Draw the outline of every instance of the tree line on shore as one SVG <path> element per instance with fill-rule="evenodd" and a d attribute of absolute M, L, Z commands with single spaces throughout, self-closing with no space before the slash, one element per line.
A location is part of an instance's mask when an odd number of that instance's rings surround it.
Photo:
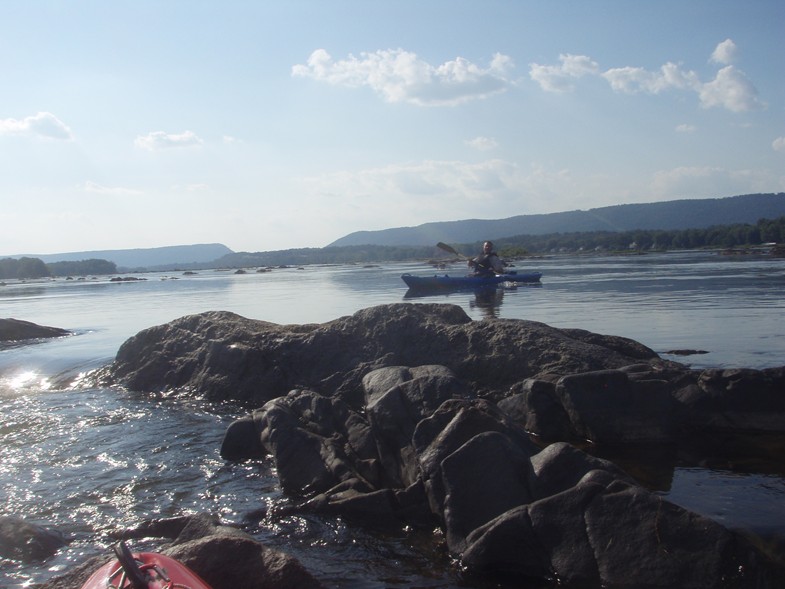
<path fill-rule="evenodd" d="M 501 257 L 511 258 L 549 253 L 602 251 L 606 252 L 657 251 L 710 248 L 737 248 L 758 246 L 768 243 L 785 243 L 785 216 L 774 219 L 762 219 L 754 224 L 736 224 L 697 229 L 675 230 L 642 230 L 615 232 L 603 231 L 523 235 L 500 238 L 490 235 Z M 267 252 L 230 254 L 217 261 L 223 267 L 238 267 L 344 263 L 371 263 L 387 261 L 423 260 L 445 255 L 434 246 L 396 246 L 364 245 L 284 250 Z M 475 257 L 481 250 L 481 242 L 459 244 L 450 244 L 463 255 Z"/>
<path fill-rule="evenodd" d="M 673 230 L 640 230 L 616 232 L 602 231 L 537 235 L 523 235 L 503 238 L 489 237 L 494 240 L 497 250 L 502 257 L 511 258 L 549 253 L 572 252 L 666 251 L 675 249 L 732 248 L 754 247 L 769 243 L 785 244 L 785 216 L 774 219 L 762 219 L 754 224 L 736 224 L 697 229 Z M 369 263 L 430 259 L 445 254 L 434 246 L 392 246 L 368 245 L 316 248 L 306 248 L 254 253 L 243 252 L 229 254 L 211 263 L 181 265 L 181 269 L 231 268 L 317 264 Z M 45 263 L 36 257 L 0 259 L 0 279 L 29 279 L 55 277 L 118 274 L 116 263 L 99 259 Z M 475 256 L 481 249 L 481 243 L 450 244 L 465 256 Z M 160 267 L 155 270 L 176 270 L 176 267 Z"/>
<path fill-rule="evenodd" d="M 538 236 L 528 235 L 499 239 L 495 243 L 500 252 L 508 250 L 532 253 L 595 251 L 653 250 L 658 251 L 712 248 L 729 249 L 763 245 L 768 243 L 777 244 L 785 243 L 785 216 L 774 219 L 760 219 L 756 224 L 737 224 L 716 226 L 700 229 L 660 230 L 640 230 L 617 232 L 604 231 L 542 235 Z"/>
<path fill-rule="evenodd" d="M 18 259 L 10 258 L 0 259 L 0 279 L 17 279 L 21 280 L 73 276 L 98 275 L 116 274 L 118 271 L 116 265 L 110 261 L 99 259 L 91 259 L 79 261 L 64 261 L 49 263 L 44 263 L 41 259 L 32 257 L 23 257 Z"/>

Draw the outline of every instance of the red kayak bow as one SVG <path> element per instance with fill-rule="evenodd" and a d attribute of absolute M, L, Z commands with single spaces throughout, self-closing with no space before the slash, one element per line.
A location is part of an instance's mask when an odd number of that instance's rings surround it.
<path fill-rule="evenodd" d="M 209 585 L 196 574 L 183 564 L 171 558 L 159 553 L 140 553 L 132 554 L 124 542 L 120 542 L 114 548 L 117 559 L 108 563 L 97 570 L 82 587 L 82 589 L 212 589 Z"/>

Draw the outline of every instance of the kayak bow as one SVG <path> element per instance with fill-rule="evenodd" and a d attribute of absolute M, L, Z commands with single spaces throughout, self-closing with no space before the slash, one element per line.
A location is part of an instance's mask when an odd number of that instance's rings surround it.
<path fill-rule="evenodd" d="M 159 553 L 138 553 L 132 554 L 125 544 L 121 542 L 115 547 L 116 559 L 99 568 L 80 589 L 212 589 L 209 585 L 196 574 L 183 564 L 171 558 Z"/>

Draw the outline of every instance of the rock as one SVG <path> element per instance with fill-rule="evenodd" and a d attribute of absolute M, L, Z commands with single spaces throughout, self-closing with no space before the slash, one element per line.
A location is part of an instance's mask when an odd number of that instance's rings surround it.
<path fill-rule="evenodd" d="M 214 589 L 235 589 L 239 587 L 246 589 L 318 589 L 325 587 L 293 558 L 282 553 L 268 548 L 249 537 L 232 537 L 210 536 L 180 544 L 166 551 L 167 555 L 181 562 L 196 572 Z"/>
<path fill-rule="evenodd" d="M 774 579 L 783 572 L 770 563 L 761 562 L 761 556 L 745 540 L 713 521 L 680 508 L 641 488 L 604 475 L 599 477 L 590 472 L 578 485 L 560 493 L 511 510 L 474 531 L 467 540 L 468 547 L 462 556 L 462 563 L 471 570 L 519 578 L 536 577 L 550 579 L 567 586 L 634 588 L 641 587 L 775 587 Z"/>
<path fill-rule="evenodd" d="M 513 419 L 524 426 L 526 430 L 532 432 L 546 442 L 576 439 L 578 435 L 573 428 L 569 416 L 556 392 L 556 386 L 554 382 L 537 379 L 527 379 L 521 383 L 513 385 L 508 396 L 498 402 L 498 407 Z"/>
<path fill-rule="evenodd" d="M 0 516 L 0 557 L 25 562 L 44 560 L 56 553 L 58 549 L 66 545 L 65 539 L 60 532 L 40 525 L 31 523 L 21 518 L 14 516 Z"/>
<path fill-rule="evenodd" d="M 488 432 L 498 432 L 504 435 L 525 453 L 532 455 L 538 452 L 539 448 L 529 439 L 525 430 L 510 420 L 493 404 L 484 400 L 467 401 L 463 400 L 452 400 L 446 402 L 433 414 L 419 423 L 413 435 L 413 442 L 420 474 L 424 484 L 431 510 L 438 518 L 443 519 L 444 508 L 447 491 L 445 480 L 442 474 L 442 464 L 444 460 L 476 436 Z"/>
<path fill-rule="evenodd" d="M 556 329 L 538 322 L 518 320 L 472 321 L 460 307 L 452 305 L 400 303 L 369 308 L 324 324 L 284 326 L 245 318 L 228 312 L 209 312 L 185 317 L 140 332 L 121 346 L 112 365 L 95 376 L 103 384 L 118 383 L 137 391 L 177 390 L 201 395 L 215 401 L 234 400 L 259 405 L 299 388 L 339 397 L 356 410 L 363 406 L 362 380 L 369 372 L 382 367 L 436 365 L 446 366 L 461 381 L 472 383 L 475 394 L 494 399 L 503 398 L 513 384 L 541 374 L 565 375 L 609 368 L 618 368 L 645 360 L 650 363 L 664 364 L 653 351 L 631 340 L 581 331 Z"/>
<path fill-rule="evenodd" d="M 591 456 L 567 443 L 555 443 L 548 446 L 531 458 L 532 479 L 530 485 L 534 498 L 539 499 L 557 495 L 576 486 L 590 473 L 605 472 L 615 480 L 620 480 L 633 484 L 633 480 L 622 470 L 611 462 Z"/>
<path fill-rule="evenodd" d="M 272 451 L 279 471 L 299 494 L 322 487 L 294 509 L 344 518 L 351 523 L 374 527 L 439 524 L 444 531 L 447 548 L 471 574 L 504 575 L 507 581 L 553 580 L 568 586 L 660 587 L 713 587 L 727 579 L 752 579 L 763 586 L 784 571 L 738 535 L 711 521 L 672 505 L 639 486 L 631 477 L 611 462 L 591 456 L 563 441 L 540 448 L 511 414 L 486 399 L 446 398 L 452 387 L 429 389 L 405 386 L 417 381 L 411 368 L 391 367 L 372 372 L 366 379 L 365 395 L 369 403 L 394 406 L 363 423 L 363 440 L 375 440 L 379 449 L 395 440 L 396 470 L 417 478 L 407 488 L 389 474 L 375 479 L 357 476 L 356 458 L 345 449 L 348 437 L 340 421 L 354 414 L 339 402 L 311 392 L 297 391 L 265 405 L 263 444 Z M 601 432 L 603 419 L 641 421 L 640 416 L 659 406 L 662 385 L 646 370 L 592 372 L 553 386 L 531 384 L 545 392 L 558 390 L 576 406 L 598 399 L 608 401 L 610 409 L 583 408 L 586 427 Z M 618 402 L 636 394 L 654 394 L 636 405 Z M 430 367 L 422 373 L 438 374 L 437 382 L 450 375 L 441 368 Z M 391 425 L 389 420 L 403 419 L 405 426 Z M 439 399 L 445 399 L 433 412 L 430 405 Z M 409 425 L 419 419 L 412 433 Z"/>
<path fill-rule="evenodd" d="M 372 439 L 368 434 L 368 423 L 338 399 L 330 399 L 312 391 L 294 390 L 285 397 L 268 402 L 253 418 L 259 422 L 260 443 L 275 459 L 282 488 L 288 493 L 307 495 L 322 492 L 348 479 L 367 480 L 369 486 L 375 488 L 381 486 L 382 474 L 378 466 L 378 454 Z"/>
<path fill-rule="evenodd" d="M 156 533 L 163 531 L 167 533 L 179 532 L 173 543 L 156 551 L 179 561 L 195 572 L 214 589 L 272 589 L 291 588 L 320 589 L 324 586 L 314 577 L 294 558 L 276 550 L 266 547 L 241 531 L 221 524 L 216 516 L 209 514 L 198 514 L 193 516 L 148 522 L 138 529 Z M 113 558 L 109 556 L 98 556 L 78 565 L 65 574 L 54 578 L 39 586 L 39 589 L 79 589 L 95 570 Z"/>
<path fill-rule="evenodd" d="M 569 417 L 573 429 L 579 437 L 598 443 L 626 441 L 660 441 L 670 439 L 676 426 L 675 416 L 677 408 L 667 381 L 656 380 L 631 380 L 625 372 L 618 370 L 607 370 L 564 376 L 556 384 L 556 394 Z"/>
<path fill-rule="evenodd" d="M 443 517 L 445 524 L 447 544 L 452 553 L 460 554 L 464 551 L 466 538 L 472 531 L 512 508 L 531 502 L 532 494 L 529 485 L 531 466 L 529 455 L 505 435 L 498 432 L 484 432 L 473 437 L 441 462 L 442 484 L 445 492 Z"/>
<path fill-rule="evenodd" d="M 445 401 L 452 398 L 466 398 L 470 395 L 468 386 L 454 376 L 450 370 L 442 366 L 422 366 L 414 368 L 390 367 L 370 372 L 363 380 L 366 401 L 365 410 L 379 453 L 382 465 L 393 486 L 400 487 L 411 485 L 417 480 L 416 463 L 413 459 L 412 437 L 416 426 L 421 420 L 430 415 Z"/>
<path fill-rule="evenodd" d="M 728 369 L 706 370 L 700 373 L 697 381 L 681 388 L 674 395 L 683 408 L 685 425 L 693 429 L 698 428 L 725 431 L 785 432 L 785 366 L 763 370 L 741 369 Z"/>
<path fill-rule="evenodd" d="M 572 586 L 655 587 L 711 587 L 737 581 L 767 588 L 784 571 L 735 533 L 712 521 L 677 507 L 648 492 L 615 464 L 590 456 L 566 442 L 591 440 L 596 446 L 650 442 L 673 447 L 686 431 L 699 436 L 715 430 L 785 432 L 785 368 L 762 371 L 739 370 L 693 371 L 680 364 L 663 360 L 646 347 L 631 340 L 517 320 L 471 321 L 460 308 L 449 305 L 403 304 L 375 307 L 320 325 L 283 326 L 250 320 L 228 313 L 203 313 L 143 331 L 123 344 L 112 366 L 99 377 L 140 390 L 186 389 L 214 400 L 237 400 L 262 406 L 230 426 L 222 444 L 221 455 L 232 460 L 273 456 L 283 491 L 293 496 L 293 510 L 312 511 L 370 526 L 440 525 L 448 548 L 471 573 L 511 575 L 514 584 L 550 581 Z M 236 545 L 237 552 L 259 553 L 233 533 L 207 535 Z M 207 543 L 200 537 L 187 540 L 199 555 Z"/>
<path fill-rule="evenodd" d="M 220 450 L 221 457 L 230 461 L 239 461 L 247 459 L 262 458 L 269 454 L 261 442 L 261 425 L 255 414 L 241 418 L 232 422 L 225 433 Z"/>
<path fill-rule="evenodd" d="M 64 337 L 72 333 L 64 329 L 53 327 L 43 326 L 27 321 L 10 318 L 0 319 L 0 341 L 17 341 L 46 338 Z"/>

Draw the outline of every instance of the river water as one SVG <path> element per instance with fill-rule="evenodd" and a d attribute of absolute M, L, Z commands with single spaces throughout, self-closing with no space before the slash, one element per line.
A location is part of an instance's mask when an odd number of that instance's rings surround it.
<path fill-rule="evenodd" d="M 479 587 L 479 581 L 466 578 L 444 552 L 437 533 L 407 530 L 382 532 L 351 527 L 338 520 L 280 514 L 288 499 L 282 495 L 270 460 L 228 465 L 217 454 L 226 426 L 246 410 L 185 400 L 163 400 L 117 390 L 55 386 L 110 362 L 121 343 L 139 331 L 184 315 L 211 310 L 229 310 L 247 317 L 283 324 L 325 322 L 373 305 L 397 302 L 441 302 L 459 305 L 476 321 L 488 317 L 519 318 L 633 338 L 669 358 L 695 366 L 764 368 L 785 365 L 785 261 L 752 257 L 734 258 L 706 252 L 619 256 L 547 257 L 520 262 L 518 270 L 543 271 L 542 285 L 500 289 L 491 293 L 460 292 L 424 297 L 411 296 L 399 276 L 404 273 L 431 275 L 436 271 L 425 264 L 395 263 L 368 266 L 309 266 L 239 274 L 227 270 L 138 274 L 139 281 L 111 282 L 105 277 L 25 282 L 7 281 L 0 288 L 0 315 L 73 330 L 77 335 L 28 345 L 0 347 L 0 503 L 3 513 L 59 529 L 70 539 L 69 546 L 44 563 L 27 564 L 0 559 L 0 587 L 21 587 L 44 580 L 93 555 L 108 551 L 110 531 L 134 526 L 145 520 L 208 511 L 239 525 L 266 544 L 294 555 L 328 586 L 366 588 L 399 587 Z M 700 449 L 662 449 L 645 460 L 614 457 L 645 485 L 674 502 L 736 529 L 752 531 L 775 545 L 785 539 L 785 451 L 778 440 L 741 457 L 723 452 L 722 440 L 703 440 Z M 684 357 L 666 354 L 680 348 L 707 352 Z M 155 549 L 154 541 L 137 541 L 133 549 Z M 463 274 L 465 267 L 456 265 L 438 273 Z"/>

